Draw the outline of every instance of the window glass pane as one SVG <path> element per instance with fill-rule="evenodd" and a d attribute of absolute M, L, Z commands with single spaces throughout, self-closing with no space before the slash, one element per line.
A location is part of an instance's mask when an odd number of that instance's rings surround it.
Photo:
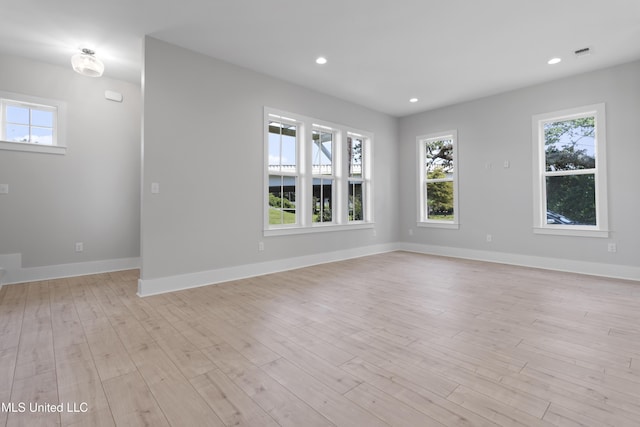
<path fill-rule="evenodd" d="M 7 105 L 6 110 L 6 118 L 7 122 L 11 123 L 29 125 L 29 110 L 28 108 L 12 106 L 13 105 Z"/>
<path fill-rule="evenodd" d="M 18 142 L 30 142 L 29 127 L 27 126 L 11 124 L 7 124 L 6 131 L 6 137 L 7 141 Z"/>
<path fill-rule="evenodd" d="M 349 166 L 349 176 L 354 177 L 362 177 L 362 172 L 363 140 L 359 138 L 349 136 L 347 139 L 348 150 Z"/>
<path fill-rule="evenodd" d="M 595 168 L 595 118 L 594 116 L 577 119 L 544 123 L 545 163 L 545 167 L 546 171 L 556 171 L 586 169 Z"/>
<path fill-rule="evenodd" d="M 47 111 L 32 109 L 31 112 L 31 125 L 34 126 L 46 127 L 53 128 L 53 115 L 54 115 L 52 111 Z"/>
<path fill-rule="evenodd" d="M 281 171 L 296 172 L 296 143 L 297 129 L 295 125 L 273 121 L 269 121 L 269 169 L 275 171 Z"/>
<path fill-rule="evenodd" d="M 275 225 L 288 224 L 296 224 L 296 207 L 295 203 L 296 185 L 296 178 L 292 177 L 277 175 L 269 175 L 269 224 Z"/>
<path fill-rule="evenodd" d="M 349 192 L 348 213 L 349 221 L 361 221 L 364 219 L 363 214 L 363 184 L 360 182 L 349 182 Z"/>
<path fill-rule="evenodd" d="M 53 129 L 49 128 L 37 128 L 33 127 L 31 130 L 32 134 L 31 135 L 31 142 L 43 145 L 53 145 Z"/>
<path fill-rule="evenodd" d="M 447 181 L 445 182 L 430 182 L 426 183 L 427 201 L 427 219 L 431 220 L 448 221 L 454 221 L 454 200 L 453 181 Z"/>
<path fill-rule="evenodd" d="M 428 179 L 435 178 L 453 178 L 454 167 L 453 158 L 453 141 L 449 139 L 445 139 L 441 140 L 429 141 L 425 143 L 425 161 L 427 176 Z"/>
<path fill-rule="evenodd" d="M 312 130 L 312 137 L 313 141 L 312 146 L 312 173 L 315 175 L 332 175 L 332 153 L 333 135 L 332 133 L 318 130 Z"/>
<path fill-rule="evenodd" d="M 332 222 L 332 193 L 333 195 L 332 188 L 333 180 L 327 179 L 313 178 L 313 189 L 312 220 L 314 223 L 321 222 Z"/>
<path fill-rule="evenodd" d="M 575 225 L 596 225 L 595 179 L 595 174 L 585 174 L 583 175 L 554 176 L 546 177 L 547 210 L 546 215 L 546 224 L 552 224 Z"/>

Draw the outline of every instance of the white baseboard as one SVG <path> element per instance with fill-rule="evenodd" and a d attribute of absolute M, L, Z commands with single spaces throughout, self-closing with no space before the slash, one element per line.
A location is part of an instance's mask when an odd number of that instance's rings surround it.
<path fill-rule="evenodd" d="M 140 258 L 127 258 L 55 265 L 23 268 L 21 266 L 21 258 L 19 254 L 13 254 L 9 255 L 0 255 L 0 262 L 6 262 L 9 264 L 0 264 L 6 271 L 2 284 L 13 284 L 78 276 L 133 269 L 138 269 L 140 265 Z"/>
<path fill-rule="evenodd" d="M 138 283 L 138 296 L 142 297 L 198 287 L 284 271 L 321 264 L 393 251 L 397 249 L 395 244 L 381 244 L 344 250 L 278 260 L 229 267 L 206 271 L 152 279 L 140 279 Z"/>
<path fill-rule="evenodd" d="M 412 252 L 489 262 L 567 272 L 629 280 L 640 281 L 640 267 L 590 262 L 584 261 L 553 258 L 498 252 L 477 250 L 462 248 L 447 247 L 402 242 L 397 244 L 397 249 Z"/>
<path fill-rule="evenodd" d="M 399 250 L 434 255 L 514 265 L 622 279 L 640 281 L 640 267 L 580 261 L 459 248 L 437 246 L 404 242 L 397 242 L 349 249 L 305 256 L 223 268 L 205 271 L 151 279 L 140 279 L 138 283 L 138 296 L 148 296 L 219 283 L 315 265 Z M 0 277 L 0 285 L 20 283 L 69 277 L 140 268 L 140 258 L 129 258 L 26 268 L 21 268 L 21 254 L 0 255 L 0 268 L 5 270 L 4 277 Z"/>

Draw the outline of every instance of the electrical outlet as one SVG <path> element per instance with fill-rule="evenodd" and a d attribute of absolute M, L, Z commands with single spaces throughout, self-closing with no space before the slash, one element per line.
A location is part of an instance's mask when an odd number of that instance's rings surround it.
<path fill-rule="evenodd" d="M 0 194 L 9 194 L 9 184 L 0 184 Z"/>
<path fill-rule="evenodd" d="M 491 234 L 487 234 L 486 237 L 486 242 L 492 242 L 492 236 Z"/>
<path fill-rule="evenodd" d="M 260 241 L 259 243 L 258 241 L 258 250 L 260 251 L 264 251 L 264 242 Z"/>
<path fill-rule="evenodd" d="M 408 232 L 409 235 L 412 236 L 413 236 L 413 229 L 409 229 Z"/>
<path fill-rule="evenodd" d="M 373 230 L 373 234 L 372 232 L 373 237 L 376 237 L 377 236 L 377 232 L 374 228 Z"/>
<path fill-rule="evenodd" d="M 76 243 L 75 244 L 75 252 L 83 252 L 83 242 L 78 242 Z"/>
<path fill-rule="evenodd" d="M 151 184 L 151 193 L 154 194 L 158 194 L 160 193 L 160 189 L 159 184 L 160 183 L 154 182 L 152 183 Z"/>
<path fill-rule="evenodd" d="M 617 251 L 617 247 L 616 243 L 608 243 L 608 252 L 612 253 L 616 253 Z"/>

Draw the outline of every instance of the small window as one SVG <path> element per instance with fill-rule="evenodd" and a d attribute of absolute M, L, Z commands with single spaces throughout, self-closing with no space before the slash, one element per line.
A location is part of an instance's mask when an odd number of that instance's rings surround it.
<path fill-rule="evenodd" d="M 418 143 L 419 173 L 419 199 L 418 225 L 446 228 L 458 228 L 457 159 L 457 131 L 451 131 L 443 133 L 421 136 L 417 138 Z"/>
<path fill-rule="evenodd" d="M 604 103 L 580 108 L 534 116 L 534 152 L 535 164 L 534 173 L 535 216 L 534 231 L 538 233 L 607 237 L 606 166 L 605 160 Z"/>
<path fill-rule="evenodd" d="M 60 102 L 15 94 L 0 93 L 1 122 L 0 127 L 0 149 L 23 151 L 32 151 L 59 154 L 63 154 L 65 149 L 62 138 L 60 124 L 64 110 L 64 104 Z"/>
<path fill-rule="evenodd" d="M 277 120 L 273 119 L 268 122 L 268 144 L 269 216 L 269 225 L 294 225 L 298 222 L 296 205 L 298 181 L 297 151 L 298 137 L 298 126 L 294 121 Z"/>
<path fill-rule="evenodd" d="M 365 163 L 363 158 L 365 150 L 365 139 L 359 134 L 348 133 L 347 141 L 348 157 L 348 221 L 352 222 L 363 221 L 365 217 L 364 207 L 367 206 L 364 199 L 365 191 L 365 183 L 363 166 Z"/>
<path fill-rule="evenodd" d="M 312 131 L 312 173 L 313 177 L 312 192 L 313 196 L 312 207 L 312 223 L 332 223 L 334 218 L 333 209 L 333 204 L 335 188 L 334 181 L 335 181 L 333 161 L 334 157 L 334 134 L 331 128 L 324 126 L 316 126 Z"/>

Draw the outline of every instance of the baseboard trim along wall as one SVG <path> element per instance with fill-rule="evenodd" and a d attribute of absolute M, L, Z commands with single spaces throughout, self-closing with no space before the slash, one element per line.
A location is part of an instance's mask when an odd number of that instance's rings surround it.
<path fill-rule="evenodd" d="M 138 285 L 138 295 L 143 297 L 192 288 L 247 278 L 321 264 L 388 252 L 396 250 L 396 244 L 386 244 L 374 245 L 292 258 L 258 263 L 241 265 L 200 272 L 153 279 L 140 279 Z"/>
<path fill-rule="evenodd" d="M 110 272 L 134 269 L 138 269 L 140 265 L 140 257 L 93 261 L 86 262 L 22 268 L 20 254 L 11 254 L 9 255 L 0 255 L 0 261 L 7 264 L 0 264 L 6 271 L 5 275 L 2 281 L 3 285 L 55 279 Z"/>
<path fill-rule="evenodd" d="M 605 277 L 610 278 L 640 281 L 640 267 L 590 262 L 575 260 L 541 257 L 526 255 L 468 249 L 402 242 L 397 244 L 397 250 L 457 258 L 535 268 Z"/>
<path fill-rule="evenodd" d="M 424 254 L 474 260 L 582 274 L 629 280 L 640 281 L 640 267 L 531 256 L 516 254 L 402 242 L 398 242 L 350 249 L 272 261 L 229 267 L 206 271 L 152 279 L 139 279 L 138 284 L 138 295 L 143 297 L 252 277 L 310 266 L 399 250 Z M 134 269 L 140 268 L 140 258 L 127 258 L 37 267 L 21 268 L 21 254 L 0 255 L 0 268 L 4 270 L 4 276 L 0 281 L 0 285 L 21 283 Z"/>

